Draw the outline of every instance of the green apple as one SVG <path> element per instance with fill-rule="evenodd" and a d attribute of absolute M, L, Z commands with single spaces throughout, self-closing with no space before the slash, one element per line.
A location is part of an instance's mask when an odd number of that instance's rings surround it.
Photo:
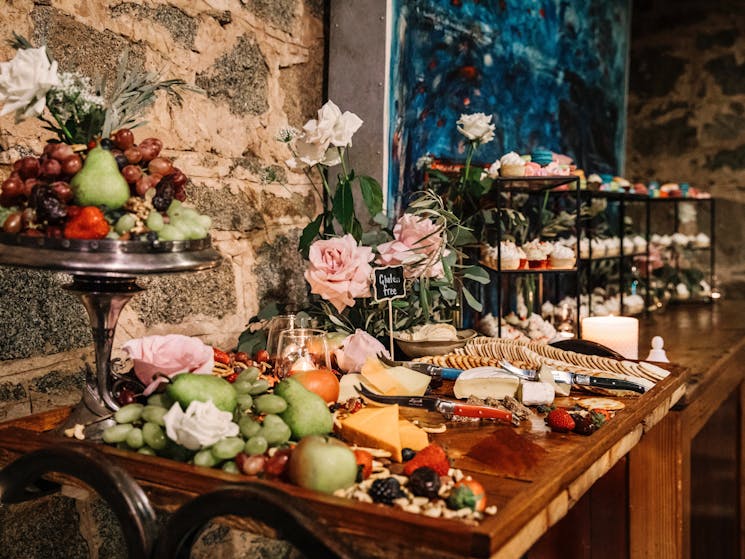
<path fill-rule="evenodd" d="M 347 445 L 335 438 L 325 436 L 312 435 L 302 438 L 292 451 L 288 465 L 288 473 L 290 481 L 299 486 L 328 494 L 332 493 L 338 489 L 343 489 L 355 483 L 358 469 L 354 453 Z"/>

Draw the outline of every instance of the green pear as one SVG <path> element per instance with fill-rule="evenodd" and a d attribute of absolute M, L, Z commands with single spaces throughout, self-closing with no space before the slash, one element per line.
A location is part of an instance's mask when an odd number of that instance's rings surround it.
<path fill-rule="evenodd" d="M 89 151 L 81 170 L 75 174 L 70 182 L 76 204 L 83 206 L 105 206 L 109 209 L 120 209 L 130 196 L 130 187 L 120 172 L 115 158 L 111 152 L 100 147 L 96 147 Z"/>
<path fill-rule="evenodd" d="M 180 404 L 184 411 L 193 400 L 204 402 L 211 400 L 218 409 L 232 413 L 235 409 L 237 404 L 237 393 L 234 387 L 229 382 L 222 378 L 211 374 L 182 373 L 173 377 L 167 387 L 166 391 L 169 396 Z"/>
<path fill-rule="evenodd" d="M 290 377 L 279 382 L 274 389 L 274 394 L 283 398 L 287 403 L 287 409 L 279 415 L 290 428 L 293 440 L 298 440 L 308 435 L 324 435 L 330 433 L 333 428 L 333 417 L 325 401 L 318 395 L 308 390 L 297 381 Z"/>

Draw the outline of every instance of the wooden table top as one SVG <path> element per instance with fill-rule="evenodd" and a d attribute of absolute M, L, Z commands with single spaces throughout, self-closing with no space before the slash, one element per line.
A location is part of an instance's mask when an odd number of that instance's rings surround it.
<path fill-rule="evenodd" d="M 640 356 L 644 357 L 652 335 L 664 335 L 667 354 L 677 364 L 672 366 L 673 374 L 643 396 L 623 398 L 627 406 L 590 437 L 546 432 L 541 419 L 515 428 L 494 423 L 471 424 L 450 423 L 446 432 L 432 436 L 446 447 L 456 467 L 473 476 L 485 486 L 489 504 L 498 506 L 498 514 L 488 517 L 475 527 L 456 520 L 433 519 L 379 505 L 359 503 L 311 492 L 286 484 L 279 484 L 288 493 L 299 498 L 328 526 L 341 536 L 360 543 L 361 556 L 367 555 L 365 549 L 397 551 L 412 557 L 521 557 L 550 527 L 560 520 L 580 497 L 623 456 L 686 394 L 689 368 L 693 375 L 692 388 L 708 382 L 708 374 L 745 342 L 745 302 L 725 302 L 715 305 L 678 306 L 641 320 Z M 144 486 L 156 505 L 175 507 L 198 494 L 231 482 L 269 483 L 202 468 L 96 445 L 130 472 Z M 0 424 L 0 463 L 6 463 L 15 456 L 62 440 L 48 431 L 63 421 L 70 409 L 61 409 Z M 473 451 L 477 444 L 483 453 Z"/>

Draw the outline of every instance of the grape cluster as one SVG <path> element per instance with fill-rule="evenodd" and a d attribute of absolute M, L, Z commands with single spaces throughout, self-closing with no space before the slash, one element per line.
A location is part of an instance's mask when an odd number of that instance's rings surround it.
<path fill-rule="evenodd" d="M 69 183 L 72 177 L 82 168 L 83 160 L 69 144 L 49 142 L 45 147 L 41 157 L 26 156 L 14 162 L 11 175 L 0 184 L 0 206 L 11 209 L 2 224 L 5 233 L 20 233 L 26 231 L 32 234 L 41 235 L 39 229 L 46 225 L 50 226 L 46 232 L 49 236 L 61 236 L 61 226 L 67 216 L 67 205 L 72 201 L 73 193 Z"/>
<path fill-rule="evenodd" d="M 163 456 L 205 467 L 219 467 L 227 472 L 278 477 L 283 474 L 290 455 L 289 441 L 292 431 L 279 415 L 287 408 L 287 402 L 279 396 L 269 392 L 269 383 L 259 376 L 259 370 L 250 366 L 237 375 L 233 385 L 239 397 L 234 419 L 239 427 L 239 436 L 224 438 L 207 448 L 203 448 L 195 452 L 187 450 L 167 437 L 164 430 L 165 423 L 163 418 L 174 401 L 165 393 L 154 394 L 147 399 L 147 404 L 136 402 L 125 405 L 114 414 L 116 424 L 106 429 L 103 434 L 104 442 L 144 454 Z"/>
<path fill-rule="evenodd" d="M 133 203 L 125 205 L 126 211 L 106 211 L 106 218 L 113 228 L 108 237 L 123 240 L 181 240 L 206 238 L 211 226 L 210 218 L 182 205 L 186 198 L 185 188 L 188 178 L 169 158 L 161 154 L 163 143 L 159 138 L 147 138 L 136 145 L 133 131 L 125 128 L 98 142 L 93 141 L 87 146 L 73 146 L 63 143 L 49 141 L 40 157 L 23 157 L 14 163 L 12 173 L 0 186 L 0 225 L 5 233 L 55 237 L 62 237 L 71 213 L 68 209 L 74 202 L 74 192 L 70 185 L 73 176 L 82 169 L 87 151 L 99 145 L 112 152 L 122 176 L 129 185 Z M 147 208 L 144 213 L 133 210 L 132 207 Z"/>

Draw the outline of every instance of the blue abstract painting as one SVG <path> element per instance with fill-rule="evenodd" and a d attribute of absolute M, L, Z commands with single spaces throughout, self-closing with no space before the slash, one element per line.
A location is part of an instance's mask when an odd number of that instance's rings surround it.
<path fill-rule="evenodd" d="M 630 8 L 628 0 L 392 0 L 392 34 L 390 54 L 388 200 L 390 213 L 398 213 L 404 195 L 416 188 L 418 159 L 428 154 L 440 159 L 463 161 L 465 149 L 464 138 L 456 131 L 456 122 L 462 113 L 482 112 L 493 115 L 497 138 L 478 150 L 476 159 L 488 164 L 510 150 L 526 154 L 539 147 L 568 155 L 586 172 L 620 174 L 623 163 Z"/>

